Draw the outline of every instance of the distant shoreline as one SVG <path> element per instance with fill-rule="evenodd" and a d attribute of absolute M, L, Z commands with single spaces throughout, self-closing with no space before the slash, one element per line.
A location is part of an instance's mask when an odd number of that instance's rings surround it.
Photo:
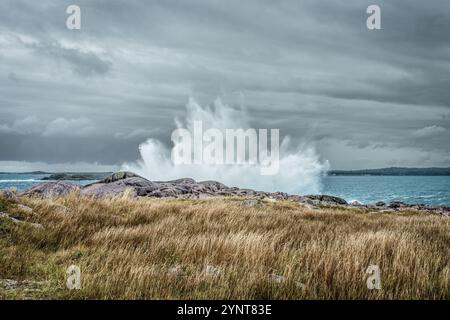
<path fill-rule="evenodd" d="M 446 168 L 438 168 L 434 167 L 428 168 L 415 168 L 393 167 L 388 168 L 372 169 L 350 170 L 331 170 L 327 172 L 327 175 L 332 176 L 450 176 L 450 167 Z"/>
<path fill-rule="evenodd" d="M 325 175 L 332 176 L 450 176 L 450 167 L 435 167 L 419 168 L 397 167 L 390 167 L 388 168 L 367 169 L 349 170 L 329 170 Z M 34 171 L 30 172 L 0 172 L 0 174 L 24 174 L 45 175 L 49 177 L 45 177 L 41 180 L 98 180 L 113 173 L 111 172 L 55 172 Z"/>

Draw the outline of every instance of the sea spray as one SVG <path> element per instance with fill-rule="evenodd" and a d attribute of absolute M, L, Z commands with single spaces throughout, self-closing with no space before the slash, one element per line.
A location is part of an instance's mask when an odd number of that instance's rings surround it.
<path fill-rule="evenodd" d="M 201 164 L 175 164 L 171 158 L 171 150 L 156 139 L 150 138 L 139 146 L 141 158 L 134 163 L 125 163 L 121 169 L 135 172 L 151 180 L 168 180 L 189 177 L 199 181 L 204 180 L 216 180 L 231 186 L 269 191 L 279 191 L 304 194 L 320 192 L 320 182 L 322 176 L 329 166 L 327 161 L 321 162 L 313 147 L 305 143 L 293 148 L 289 137 L 285 136 L 281 143 L 279 153 L 279 169 L 276 175 L 261 175 L 261 166 L 253 164 L 225 164 L 221 165 Z M 245 108 L 235 109 L 225 104 L 219 99 L 215 101 L 213 107 L 201 107 L 192 97 L 186 106 L 187 110 L 186 120 L 175 119 L 175 125 L 177 129 L 186 129 L 192 133 L 196 121 L 202 121 L 205 130 L 210 129 L 218 129 L 224 131 L 228 129 L 245 129 L 250 128 L 248 114 Z"/>

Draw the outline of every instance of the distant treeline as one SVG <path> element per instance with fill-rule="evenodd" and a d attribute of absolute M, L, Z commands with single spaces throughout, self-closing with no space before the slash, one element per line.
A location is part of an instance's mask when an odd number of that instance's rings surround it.
<path fill-rule="evenodd" d="M 389 168 L 373 169 L 351 170 L 330 170 L 327 175 L 367 175 L 390 176 L 450 176 L 450 168 L 410 168 L 394 167 Z"/>

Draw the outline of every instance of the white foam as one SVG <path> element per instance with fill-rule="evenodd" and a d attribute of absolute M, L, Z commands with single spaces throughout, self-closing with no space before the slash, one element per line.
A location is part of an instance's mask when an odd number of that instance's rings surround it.
<path fill-rule="evenodd" d="M 260 176 L 260 167 L 253 165 L 222 165 L 218 166 L 204 165 L 174 165 L 170 156 L 170 150 L 163 145 L 160 141 L 150 138 L 139 146 L 141 159 L 133 163 L 124 164 L 121 169 L 132 171 L 145 177 L 150 180 L 169 180 L 188 177 L 198 180 L 217 180 L 231 186 L 268 191 L 279 191 L 304 194 L 320 192 L 320 184 L 322 175 L 329 168 L 328 161 L 321 162 L 313 147 L 305 142 L 296 148 L 292 148 L 289 137 L 285 137 L 282 141 L 280 148 L 280 169 L 278 174 L 271 176 Z M 185 120 L 175 119 L 176 128 L 185 128 L 191 131 L 194 121 L 201 120 L 205 128 L 229 129 L 250 128 L 247 112 L 244 108 L 236 110 L 223 103 L 219 99 L 215 101 L 213 108 L 200 106 L 192 97 L 187 105 L 187 116 Z M 284 132 L 280 131 L 280 137 Z"/>

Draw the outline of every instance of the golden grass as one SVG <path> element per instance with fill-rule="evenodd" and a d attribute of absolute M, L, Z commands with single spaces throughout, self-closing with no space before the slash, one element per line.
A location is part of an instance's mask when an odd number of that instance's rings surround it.
<path fill-rule="evenodd" d="M 296 203 L 290 202 L 265 203 L 261 206 L 247 207 L 242 205 L 242 199 L 188 200 L 129 199 L 125 197 L 108 200 L 85 199 L 74 195 L 65 198 L 51 200 L 23 199 L 23 203 L 34 209 L 33 213 L 22 213 L 10 203 L 9 209 L 30 222 L 43 224 L 44 229 L 34 228 L 25 224 L 17 225 L 0 218 L 0 279 L 37 281 L 36 288 L 19 287 L 13 290 L 0 289 L 0 298 L 113 299 L 450 299 L 450 218 L 419 213 L 377 214 L 362 210 L 332 209 L 309 210 Z M 73 264 L 80 266 L 82 273 L 82 289 L 69 291 L 65 286 L 67 267 Z M 381 270 L 382 290 L 367 290 L 365 269 L 372 264 L 378 265 Z M 205 272 L 207 266 L 221 269 L 218 277 Z M 280 281 L 269 281 L 271 274 L 285 277 Z"/>

